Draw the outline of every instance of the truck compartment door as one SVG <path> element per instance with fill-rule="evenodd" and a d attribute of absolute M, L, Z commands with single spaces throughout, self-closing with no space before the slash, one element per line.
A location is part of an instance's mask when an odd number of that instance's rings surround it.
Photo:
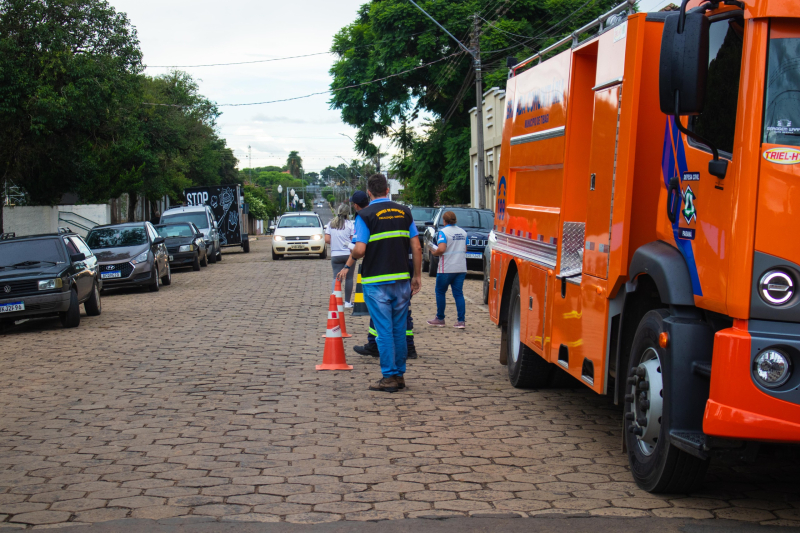
<path fill-rule="evenodd" d="M 614 184 L 616 173 L 621 93 L 622 85 L 618 84 L 595 91 L 592 133 L 592 142 L 590 150 L 590 171 L 586 185 L 589 189 L 587 207 L 585 249 L 584 254 L 584 273 L 603 279 L 607 279 L 611 238 L 611 215 L 614 198 Z"/>

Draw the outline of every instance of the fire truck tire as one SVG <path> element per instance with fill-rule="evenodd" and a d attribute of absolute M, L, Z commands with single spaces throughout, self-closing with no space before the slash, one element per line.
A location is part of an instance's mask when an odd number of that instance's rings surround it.
<path fill-rule="evenodd" d="M 508 331 L 506 336 L 508 344 L 508 374 L 510 383 L 516 388 L 529 389 L 536 389 L 547 388 L 552 385 L 555 368 L 522 342 L 521 333 L 521 312 L 522 312 L 519 283 L 519 276 L 515 275 L 511 288 L 506 327 Z"/>
<path fill-rule="evenodd" d="M 687 493 L 695 491 L 702 483 L 709 461 L 700 459 L 673 446 L 670 442 L 669 389 L 663 385 L 661 370 L 668 353 L 659 344 L 659 335 L 663 330 L 663 320 L 670 316 L 667 309 L 658 309 L 646 313 L 640 322 L 633 341 L 628 367 L 624 414 L 624 436 L 632 474 L 639 487 L 651 493 Z"/>

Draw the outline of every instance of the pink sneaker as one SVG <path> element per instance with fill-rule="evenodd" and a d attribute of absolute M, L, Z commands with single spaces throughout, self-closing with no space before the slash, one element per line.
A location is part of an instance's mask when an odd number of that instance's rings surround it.
<path fill-rule="evenodd" d="M 444 320 L 436 318 L 427 321 L 427 324 L 433 326 L 439 327 L 443 327 L 446 325 Z"/>
<path fill-rule="evenodd" d="M 465 322 L 463 321 L 459 321 L 455 323 L 454 328 L 459 329 L 465 329 Z"/>

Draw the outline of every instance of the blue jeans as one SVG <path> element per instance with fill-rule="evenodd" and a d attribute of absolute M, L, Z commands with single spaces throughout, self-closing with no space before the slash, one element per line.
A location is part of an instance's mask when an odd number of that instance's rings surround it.
<path fill-rule="evenodd" d="M 465 321 L 465 300 L 463 294 L 463 284 L 467 273 L 463 272 L 461 273 L 438 273 L 436 277 L 436 283 L 435 287 L 437 310 L 437 318 L 441 320 L 445 319 L 446 295 L 448 287 L 452 287 L 452 291 L 456 304 L 456 308 L 459 322 Z"/>
<path fill-rule="evenodd" d="M 399 281 L 382 285 L 363 284 L 364 299 L 378 335 L 376 340 L 379 349 L 381 370 L 384 377 L 397 376 L 403 376 L 406 369 L 407 348 L 406 341 L 406 333 L 407 313 L 411 296 L 410 281 Z"/>

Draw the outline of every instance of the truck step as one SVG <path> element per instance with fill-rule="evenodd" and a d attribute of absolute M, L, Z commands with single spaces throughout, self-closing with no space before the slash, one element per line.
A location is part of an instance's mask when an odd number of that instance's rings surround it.
<path fill-rule="evenodd" d="M 702 431 L 682 431 L 674 430 L 669 433 L 670 442 L 672 445 L 688 453 L 701 459 L 707 459 L 709 456 L 708 452 L 710 449 L 707 442 L 708 437 Z"/>
<path fill-rule="evenodd" d="M 696 374 L 710 379 L 712 366 L 711 363 L 701 362 L 694 362 L 692 365 L 693 372 Z"/>

